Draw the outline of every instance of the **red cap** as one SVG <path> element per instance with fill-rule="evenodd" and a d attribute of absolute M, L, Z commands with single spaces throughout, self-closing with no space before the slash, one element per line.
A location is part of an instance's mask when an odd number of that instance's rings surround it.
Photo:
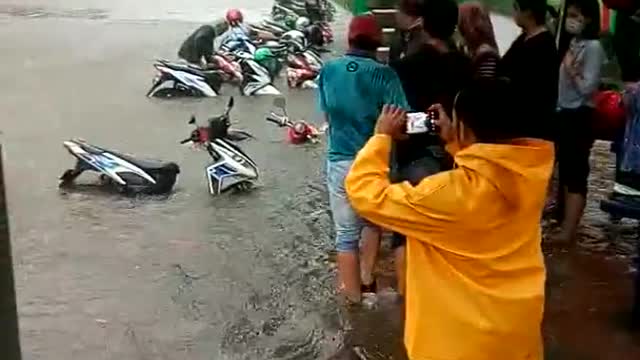
<path fill-rule="evenodd" d="M 362 15 L 360 16 L 356 16 L 352 18 L 349 26 L 348 35 L 348 39 L 351 41 L 360 36 L 365 37 L 376 42 L 382 43 L 382 31 L 373 15 Z"/>

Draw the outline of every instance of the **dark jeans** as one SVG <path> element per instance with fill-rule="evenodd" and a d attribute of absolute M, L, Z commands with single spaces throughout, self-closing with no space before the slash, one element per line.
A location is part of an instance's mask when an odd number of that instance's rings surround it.
<path fill-rule="evenodd" d="M 635 82 L 640 80 L 640 23 L 634 21 L 631 17 L 632 14 L 617 12 L 616 25 L 613 43 L 617 59 L 621 69 L 622 80 L 626 82 Z"/>

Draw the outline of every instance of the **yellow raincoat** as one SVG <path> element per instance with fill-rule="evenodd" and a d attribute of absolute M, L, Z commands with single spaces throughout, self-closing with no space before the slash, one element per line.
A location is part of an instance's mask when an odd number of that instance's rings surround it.
<path fill-rule="evenodd" d="M 552 172 L 554 153 L 552 144 L 543 140 L 523 139 L 507 144 L 475 144 L 459 151 L 451 151 L 455 158 L 456 169 L 428 177 L 415 187 L 406 182 L 392 185 L 388 179 L 391 138 L 385 135 L 375 135 L 359 153 L 346 180 L 346 189 L 353 206 L 362 216 L 376 224 L 407 236 L 407 269 L 405 343 L 410 360 L 542 360 L 541 320 L 543 315 L 545 270 L 541 248 L 541 218 L 548 182 Z"/>

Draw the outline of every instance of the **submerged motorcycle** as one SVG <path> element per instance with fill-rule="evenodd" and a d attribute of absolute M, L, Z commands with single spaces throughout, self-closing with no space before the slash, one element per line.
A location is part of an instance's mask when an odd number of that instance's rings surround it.
<path fill-rule="evenodd" d="M 223 81 L 224 75 L 220 70 L 206 70 L 194 65 L 163 60 L 157 60 L 154 66 L 158 72 L 147 95 L 149 97 L 169 98 L 176 97 L 214 97 L 218 95 Z"/>
<path fill-rule="evenodd" d="M 60 187 L 70 186 L 84 171 L 94 171 L 100 173 L 100 177 L 104 184 L 112 186 L 121 193 L 132 194 L 161 194 L 169 192 L 172 188 L 180 171 L 179 167 L 176 163 L 154 160 L 144 160 L 89 144 L 83 140 L 73 139 L 63 143 L 64 147 L 77 159 L 76 166 L 72 169 L 66 170 L 60 178 Z"/>
<path fill-rule="evenodd" d="M 289 119 L 286 108 L 286 99 L 279 97 L 274 100 L 273 105 L 280 110 L 280 114 L 273 111 L 266 117 L 267 121 L 274 123 L 281 127 L 287 127 L 287 136 L 289 141 L 294 144 L 300 144 L 308 142 L 317 143 L 322 132 L 312 125 L 302 120 L 294 122 Z"/>
<path fill-rule="evenodd" d="M 276 74 L 272 74 L 269 70 L 253 59 L 253 55 L 246 53 L 234 53 L 238 58 L 238 62 L 242 70 L 243 78 L 240 88 L 242 95 L 248 96 L 261 95 L 280 95 L 281 93 L 273 84 L 273 79 Z"/>
<path fill-rule="evenodd" d="M 203 147 L 213 159 L 213 163 L 207 166 L 205 169 L 210 195 L 217 195 L 232 190 L 247 190 L 251 188 L 257 183 L 259 176 L 259 171 L 255 162 L 238 146 L 233 143 L 253 137 L 248 132 L 230 129 L 230 118 L 229 114 L 234 104 L 234 100 L 232 96 L 223 114 L 208 120 L 208 126 L 198 126 L 195 117 L 190 118 L 189 124 L 195 125 L 196 129 L 191 132 L 190 136 L 179 143 L 184 144 L 191 143 L 196 146 Z"/>
<path fill-rule="evenodd" d="M 308 48 L 300 52 L 290 53 L 287 57 L 287 82 L 290 88 L 317 88 L 316 80 L 323 64 L 322 60 L 318 54 L 310 48 Z"/>

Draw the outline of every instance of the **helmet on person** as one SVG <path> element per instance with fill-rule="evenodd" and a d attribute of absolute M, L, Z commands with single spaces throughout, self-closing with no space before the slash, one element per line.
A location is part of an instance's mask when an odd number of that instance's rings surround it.
<path fill-rule="evenodd" d="M 242 12 L 238 9 L 229 9 L 226 13 L 225 18 L 227 22 L 231 25 L 235 25 L 239 24 L 243 22 L 243 16 Z"/>
<path fill-rule="evenodd" d="M 626 115 L 622 92 L 611 90 L 605 90 L 597 93 L 594 98 L 595 109 L 594 126 L 596 133 L 601 138 L 612 138 L 624 127 L 626 120 Z"/>
<path fill-rule="evenodd" d="M 309 19 L 305 17 L 301 17 L 297 19 L 295 23 L 295 29 L 299 31 L 302 31 L 308 27 L 311 23 Z"/>
<path fill-rule="evenodd" d="M 254 57 L 254 61 L 261 62 L 270 58 L 273 58 L 274 56 L 273 52 L 268 48 L 260 48 L 255 51 Z"/>

